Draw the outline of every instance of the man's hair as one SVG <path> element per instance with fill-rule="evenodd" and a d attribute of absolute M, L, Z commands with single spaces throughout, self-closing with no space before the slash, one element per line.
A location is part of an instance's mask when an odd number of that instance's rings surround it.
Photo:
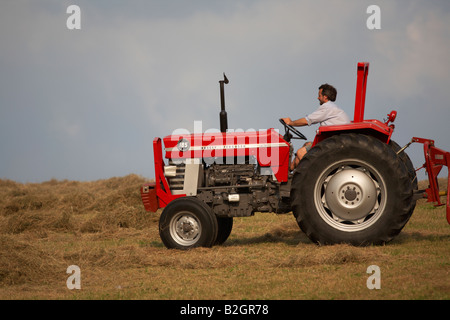
<path fill-rule="evenodd" d="M 334 102 L 336 99 L 337 94 L 337 90 L 331 85 L 327 84 L 322 84 L 319 88 L 319 90 L 322 89 L 322 95 L 327 96 L 329 100 Z"/>

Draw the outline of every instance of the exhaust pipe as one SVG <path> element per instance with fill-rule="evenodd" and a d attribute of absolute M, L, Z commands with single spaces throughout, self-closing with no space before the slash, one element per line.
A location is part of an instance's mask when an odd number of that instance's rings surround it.
<path fill-rule="evenodd" d="M 220 129 L 222 133 L 226 132 L 228 128 L 227 113 L 225 110 L 225 103 L 224 88 L 224 84 L 228 84 L 229 82 L 224 72 L 224 80 L 219 81 L 220 85 L 220 94 L 221 102 L 220 121 Z"/>

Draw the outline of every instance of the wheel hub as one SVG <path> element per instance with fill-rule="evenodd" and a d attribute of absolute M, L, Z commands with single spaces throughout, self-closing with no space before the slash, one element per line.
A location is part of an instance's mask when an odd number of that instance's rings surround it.
<path fill-rule="evenodd" d="M 356 187 L 353 187 L 353 189 L 350 189 L 349 185 L 347 188 L 347 191 L 343 191 L 344 193 L 345 198 L 349 201 L 354 201 L 355 199 L 359 200 L 359 198 L 357 198 L 357 195 L 361 194 L 360 193 L 355 191 Z"/>
<path fill-rule="evenodd" d="M 332 175 L 326 184 L 325 197 L 325 205 L 338 219 L 346 221 L 353 221 L 362 219 L 375 210 L 375 206 L 377 202 L 377 188 L 368 174 L 358 169 L 354 169 L 350 168 L 344 168 Z"/>
<path fill-rule="evenodd" d="M 198 223 L 196 219 L 193 217 L 189 215 L 182 215 L 176 222 L 176 227 L 175 227 L 177 235 L 181 240 L 188 241 L 193 240 L 197 237 L 200 232 L 200 228 Z"/>

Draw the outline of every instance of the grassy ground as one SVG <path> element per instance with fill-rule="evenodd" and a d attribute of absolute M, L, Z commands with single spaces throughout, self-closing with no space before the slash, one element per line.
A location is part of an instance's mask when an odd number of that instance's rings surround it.
<path fill-rule="evenodd" d="M 450 299 L 450 227 L 445 220 L 445 207 L 436 208 L 423 200 L 419 201 L 412 217 L 403 231 L 395 240 L 384 246 L 359 248 L 346 245 L 316 246 L 300 231 L 291 214 L 283 215 L 260 213 L 248 218 L 236 218 L 231 236 L 224 244 L 210 249 L 200 248 L 185 252 L 165 249 L 160 240 L 157 226 L 160 213 L 145 213 L 140 200 L 139 187 L 145 181 L 140 176 L 130 175 L 125 177 L 90 182 L 60 181 L 53 180 L 39 184 L 22 184 L 0 179 L 0 299 L 321 299 Z M 70 265 L 78 265 L 81 271 L 81 289 L 69 290 L 65 284 L 69 276 L 66 271 Z M 368 290 L 367 285 L 367 268 L 372 265 L 379 266 L 381 274 L 381 289 Z"/>

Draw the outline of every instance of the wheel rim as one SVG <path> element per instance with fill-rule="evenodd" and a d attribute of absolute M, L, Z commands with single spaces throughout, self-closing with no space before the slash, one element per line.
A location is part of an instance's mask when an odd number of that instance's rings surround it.
<path fill-rule="evenodd" d="M 382 177 L 374 167 L 368 163 L 360 160 L 352 159 L 334 163 L 325 169 L 321 174 L 315 186 L 314 197 L 316 207 L 321 218 L 329 225 L 338 230 L 349 232 L 361 231 L 369 227 L 378 220 L 384 210 L 386 202 L 386 186 Z"/>
<path fill-rule="evenodd" d="M 195 215 L 188 211 L 181 211 L 172 218 L 170 222 L 170 233 L 173 240 L 178 244 L 184 246 L 190 246 L 195 244 L 199 240 L 201 233 L 201 223 Z"/>

